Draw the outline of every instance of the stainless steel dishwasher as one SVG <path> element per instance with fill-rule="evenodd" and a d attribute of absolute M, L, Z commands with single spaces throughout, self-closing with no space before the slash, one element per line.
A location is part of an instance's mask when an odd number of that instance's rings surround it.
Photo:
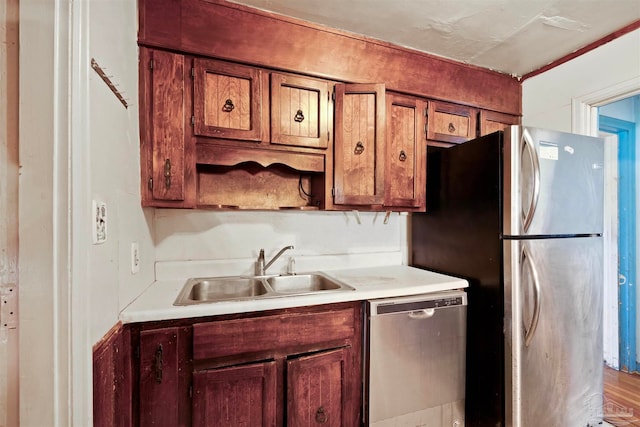
<path fill-rule="evenodd" d="M 365 425 L 380 427 L 403 426 L 430 427 L 464 427 L 466 343 L 466 320 L 467 298 L 465 291 L 449 291 L 415 296 L 381 299 L 367 301 L 367 308 L 364 368 L 364 405 Z"/>

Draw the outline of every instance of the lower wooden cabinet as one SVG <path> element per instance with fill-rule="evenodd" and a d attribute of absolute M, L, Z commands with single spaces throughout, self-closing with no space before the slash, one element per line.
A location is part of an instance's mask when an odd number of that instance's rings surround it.
<path fill-rule="evenodd" d="M 216 426 L 223 427 L 252 426 L 261 427 L 276 426 L 277 385 L 277 370 L 275 361 L 268 361 L 251 364 L 235 366 L 218 369 L 199 371 L 193 372 L 192 415 L 194 427 Z"/>
<path fill-rule="evenodd" d="M 94 381 L 94 396 L 110 396 L 111 390 L 123 386 L 115 373 L 119 371 L 131 372 L 131 380 L 121 394 L 130 398 L 95 403 L 95 425 L 107 425 L 117 418 L 123 426 L 267 427 L 286 426 L 304 427 L 311 426 L 360 427 L 362 402 L 362 302 L 344 303 L 276 310 L 266 312 L 124 325 L 118 342 L 131 344 L 124 353 L 129 357 L 117 359 L 119 364 L 103 371 L 111 373 L 109 377 Z M 103 348 L 93 355 L 97 361 L 105 360 Z"/>
<path fill-rule="evenodd" d="M 348 360 L 350 348 L 342 348 L 298 357 L 287 361 L 287 426 L 314 426 L 320 424 L 332 427 L 339 427 L 345 425 L 350 425 L 348 413 L 343 414 L 343 410 L 346 394 L 345 364 Z"/>

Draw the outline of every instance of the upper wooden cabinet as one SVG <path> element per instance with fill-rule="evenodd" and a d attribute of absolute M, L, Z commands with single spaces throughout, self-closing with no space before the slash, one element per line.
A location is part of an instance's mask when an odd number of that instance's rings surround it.
<path fill-rule="evenodd" d="M 189 119 L 190 90 L 185 86 L 185 75 L 189 69 L 185 56 L 160 50 L 140 48 L 140 106 L 141 182 L 142 205 L 147 206 L 184 207 L 193 207 L 195 202 L 195 148 L 189 132 L 184 131 Z"/>
<path fill-rule="evenodd" d="M 510 125 L 515 125 L 520 123 L 520 117 L 499 112 L 480 110 L 480 136 L 486 135 L 500 130 L 504 130 L 504 128 Z"/>
<path fill-rule="evenodd" d="M 477 127 L 477 118 L 478 110 L 474 108 L 456 104 L 439 101 L 430 101 L 428 111 L 427 138 L 430 144 L 438 145 L 438 142 L 447 144 L 464 142 L 476 137 Z"/>
<path fill-rule="evenodd" d="M 384 204 L 385 111 L 384 84 L 336 84 L 335 90 L 334 191 L 334 203 L 338 205 L 380 205 Z"/>
<path fill-rule="evenodd" d="M 329 108 L 330 86 L 328 82 L 299 76 L 295 76 L 277 73 L 271 73 L 271 144 L 277 144 L 324 149 L 328 147 L 330 138 L 329 117 Z"/>
<path fill-rule="evenodd" d="M 387 119 L 385 191 L 385 208 L 406 208 L 420 210 L 425 210 L 426 183 L 426 151 L 425 118 L 427 111 L 427 103 L 419 98 L 391 94 L 386 95 L 387 104 L 386 109 Z"/>
<path fill-rule="evenodd" d="M 521 83 L 511 77 L 396 46 L 385 44 L 307 23 L 301 24 L 226 1 L 139 0 L 140 94 L 142 185 L 142 205 L 161 207 L 203 207 L 213 209 L 303 209 L 424 210 L 421 203 L 424 168 L 417 150 L 412 159 L 406 138 L 412 125 L 416 148 L 425 133 L 417 131 L 425 117 L 416 115 L 411 120 L 406 101 L 391 104 L 395 113 L 385 114 L 384 89 L 428 102 L 427 144 L 449 147 L 508 124 L 521 113 Z M 381 82 L 381 92 L 372 85 L 350 85 L 360 82 Z M 395 127 L 389 134 L 387 126 Z"/>
<path fill-rule="evenodd" d="M 263 131 L 262 108 L 266 108 L 266 103 L 263 102 L 262 71 L 256 68 L 207 59 L 195 58 L 193 67 L 194 99 L 193 111 L 194 117 L 194 135 L 259 142 L 263 139 Z"/>

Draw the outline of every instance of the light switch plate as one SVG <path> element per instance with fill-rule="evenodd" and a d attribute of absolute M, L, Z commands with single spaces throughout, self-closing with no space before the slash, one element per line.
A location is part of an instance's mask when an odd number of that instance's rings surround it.
<path fill-rule="evenodd" d="M 100 244 L 104 243 L 107 239 L 107 207 L 106 202 L 102 201 L 93 200 L 92 205 L 92 238 L 93 244 Z"/>

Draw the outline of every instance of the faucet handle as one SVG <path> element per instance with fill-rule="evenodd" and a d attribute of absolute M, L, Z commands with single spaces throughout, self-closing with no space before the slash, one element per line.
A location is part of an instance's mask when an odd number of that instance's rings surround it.
<path fill-rule="evenodd" d="M 260 276 L 264 275 L 265 265 L 264 253 L 264 249 L 260 249 L 259 255 L 256 262 L 255 263 L 255 267 L 254 272 L 256 276 Z"/>

